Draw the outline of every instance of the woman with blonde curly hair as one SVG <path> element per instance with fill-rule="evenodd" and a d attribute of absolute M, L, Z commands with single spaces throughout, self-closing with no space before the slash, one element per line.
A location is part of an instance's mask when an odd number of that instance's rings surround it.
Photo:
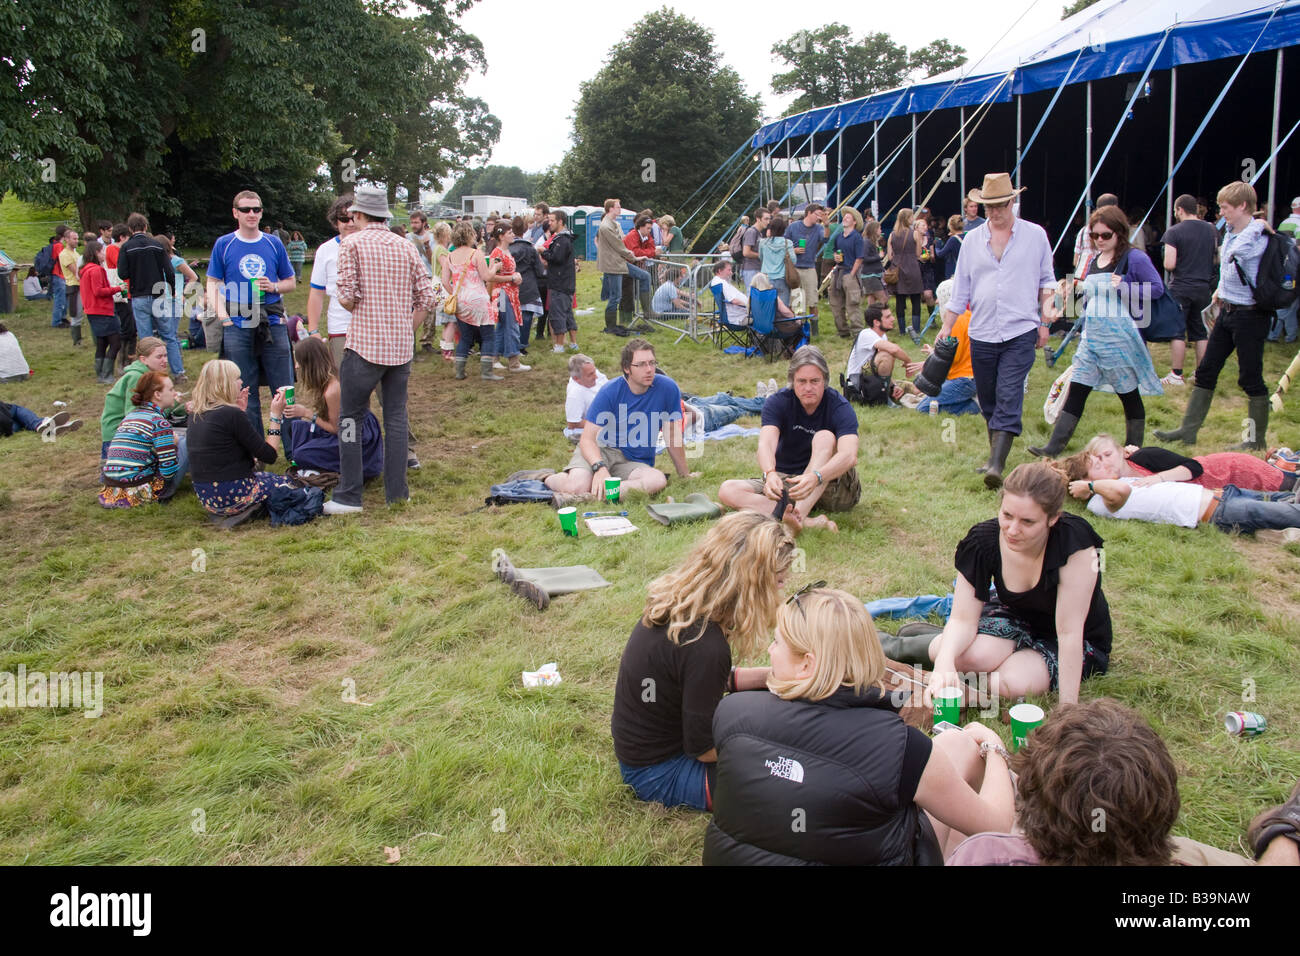
<path fill-rule="evenodd" d="M 692 551 L 683 564 L 651 582 L 643 616 L 633 630 L 620 662 L 611 727 L 622 777 L 642 801 L 711 810 L 716 758 L 712 734 L 713 713 L 725 692 L 765 687 L 770 668 L 732 668 L 733 653 L 742 660 L 752 656 L 775 622 L 794 551 L 794 540 L 784 524 L 764 515 L 742 511 L 722 517 Z"/>
<path fill-rule="evenodd" d="M 873 624 L 861 600 L 843 591 L 817 588 L 795 595 L 782 610 L 770 649 L 771 667 L 767 693 L 734 694 L 720 702 L 713 724 L 717 751 L 717 786 L 714 815 L 705 836 L 704 863 L 722 865 L 808 862 L 851 865 L 940 865 L 945 842 L 954 848 L 966 833 L 1010 830 L 1015 796 L 999 735 L 977 722 L 932 739 L 904 722 L 897 712 L 899 704 L 882 686 L 887 664 Z"/>

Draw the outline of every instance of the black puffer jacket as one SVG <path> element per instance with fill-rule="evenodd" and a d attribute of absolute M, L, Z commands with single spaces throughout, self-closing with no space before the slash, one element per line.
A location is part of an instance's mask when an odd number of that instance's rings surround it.
<path fill-rule="evenodd" d="M 541 303 L 542 299 L 539 288 L 539 282 L 544 276 L 540 260 L 534 247 L 523 238 L 519 238 L 512 241 L 509 246 L 509 253 L 515 259 L 516 268 L 522 279 L 518 292 L 520 304 Z"/>
<path fill-rule="evenodd" d="M 706 834 L 703 861 L 706 865 L 753 865 L 757 864 L 904 865 L 941 862 L 931 827 L 911 799 L 929 756 L 929 739 L 905 725 L 886 696 L 873 688 L 860 697 L 847 687 L 821 702 L 786 701 L 765 690 L 727 695 L 715 712 L 713 728 L 718 755 L 714 815 Z"/>

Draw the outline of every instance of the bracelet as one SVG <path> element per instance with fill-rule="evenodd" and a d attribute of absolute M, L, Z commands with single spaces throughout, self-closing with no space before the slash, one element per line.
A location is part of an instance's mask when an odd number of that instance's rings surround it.
<path fill-rule="evenodd" d="M 990 751 L 996 753 L 1006 762 L 1010 763 L 1010 755 L 1002 744 L 992 744 L 987 741 L 982 741 L 979 747 L 979 754 L 981 758 L 986 760 Z"/>
<path fill-rule="evenodd" d="M 1094 488 L 1093 481 L 1088 481 L 1088 488 L 1091 494 L 1095 494 L 1095 490 Z"/>
<path fill-rule="evenodd" d="M 271 428 L 273 429 L 268 429 L 266 433 L 268 437 L 277 437 L 281 435 L 281 430 L 277 428 Z"/>
<path fill-rule="evenodd" d="M 272 424 L 283 424 L 284 420 L 283 418 L 278 418 L 272 415 L 268 417 Z"/>
<path fill-rule="evenodd" d="M 818 470 L 814 470 L 814 474 L 817 479 L 819 487 L 824 484 L 824 480 L 821 474 Z"/>

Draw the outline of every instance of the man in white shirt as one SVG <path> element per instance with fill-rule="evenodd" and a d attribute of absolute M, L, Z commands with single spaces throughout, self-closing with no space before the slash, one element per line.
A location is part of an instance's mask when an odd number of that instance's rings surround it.
<path fill-rule="evenodd" d="M 571 441 L 576 442 L 581 438 L 587 410 L 596 395 L 608 380 L 604 374 L 598 371 L 593 361 L 587 355 L 579 353 L 571 356 L 568 363 L 570 377 L 566 385 L 565 413 L 566 425 L 563 433 Z"/>
<path fill-rule="evenodd" d="M 733 263 L 728 260 L 722 260 L 714 264 L 713 270 L 714 276 L 713 286 L 721 286 L 721 291 L 727 306 L 726 318 L 729 323 L 740 326 L 749 325 L 748 304 L 747 297 L 740 292 L 731 282 L 733 275 Z"/>
<path fill-rule="evenodd" d="M 896 328 L 896 319 L 889 308 L 874 304 L 867 307 L 864 314 L 866 326 L 858 336 L 848 358 L 846 376 L 850 383 L 856 385 L 855 376 L 860 376 L 864 369 L 886 378 L 890 378 L 896 362 L 902 362 L 909 377 L 918 373 L 923 366 L 923 362 L 913 362 L 902 347 L 887 340 L 887 332 Z M 904 389 L 899 385 L 891 385 L 891 397 L 896 401 L 903 395 Z"/>
<path fill-rule="evenodd" d="M 353 233 L 356 228 L 349 211 L 354 198 L 350 193 L 335 200 L 327 214 L 327 220 L 339 235 L 322 244 L 317 250 L 309 282 L 310 286 L 307 308 L 307 332 L 311 335 L 320 335 L 319 324 L 326 297 L 330 298 L 327 316 L 327 339 L 336 367 L 341 366 L 351 314 L 339 304 L 336 293 L 336 282 L 338 253 L 342 238 Z"/>

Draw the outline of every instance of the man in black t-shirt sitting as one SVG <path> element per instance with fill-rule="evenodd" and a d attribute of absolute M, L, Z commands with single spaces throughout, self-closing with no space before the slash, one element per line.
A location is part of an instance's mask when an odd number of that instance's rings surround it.
<path fill-rule="evenodd" d="M 785 494 L 788 504 L 782 516 L 796 534 L 804 528 L 817 527 L 837 531 L 837 525 L 824 515 L 809 517 L 814 506 L 826 511 L 848 511 L 859 501 L 861 489 L 856 467 L 858 448 L 858 420 L 849 402 L 828 386 L 829 367 L 821 351 L 813 345 L 797 349 L 787 371 L 790 386 L 767 398 L 763 408 L 757 457 L 763 478 L 727 480 L 719 489 L 719 501 L 733 508 L 772 514 Z"/>

